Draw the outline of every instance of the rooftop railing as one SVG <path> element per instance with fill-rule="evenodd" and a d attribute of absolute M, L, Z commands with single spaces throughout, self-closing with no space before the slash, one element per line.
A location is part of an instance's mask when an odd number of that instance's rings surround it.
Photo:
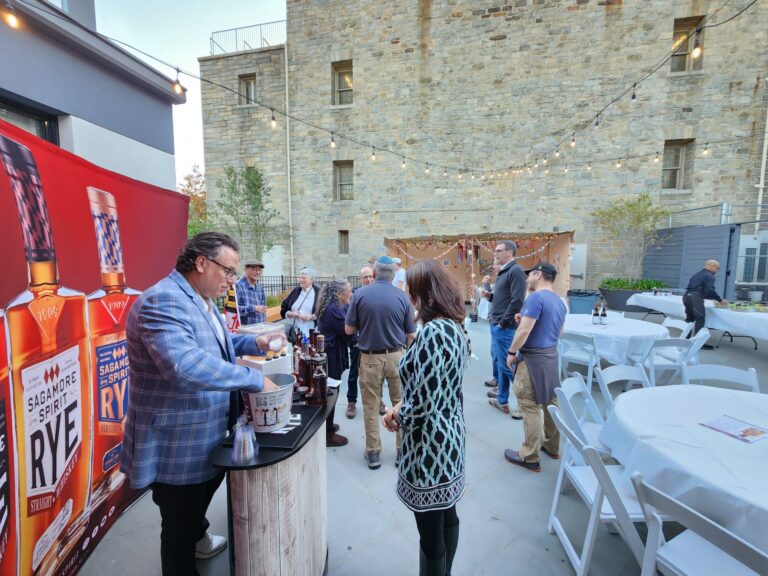
<path fill-rule="evenodd" d="M 272 22 L 225 30 L 216 31 L 211 34 L 210 41 L 210 55 L 217 55 L 250 50 L 260 49 L 286 43 L 286 20 Z"/>

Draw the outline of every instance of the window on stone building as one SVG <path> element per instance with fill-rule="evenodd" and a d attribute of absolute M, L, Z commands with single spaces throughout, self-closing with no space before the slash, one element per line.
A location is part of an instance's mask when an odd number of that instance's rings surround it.
<path fill-rule="evenodd" d="M 703 54 L 698 55 L 698 58 L 693 56 L 697 35 L 695 31 L 701 24 L 703 20 L 703 16 L 699 16 L 690 18 L 676 19 L 674 22 L 673 41 L 676 49 L 674 54 L 671 59 L 671 72 L 682 72 L 696 70 L 702 69 Z M 699 35 L 699 46 L 703 49 L 703 31 Z"/>
<path fill-rule="evenodd" d="M 768 266 L 768 243 L 761 243 L 760 246 L 759 258 L 757 268 L 757 274 L 756 281 L 761 282 L 768 280 L 768 276 L 766 273 Z"/>
<path fill-rule="evenodd" d="M 754 276 L 757 248 L 746 248 L 745 251 L 743 272 L 741 281 L 746 282 L 752 282 Z"/>
<path fill-rule="evenodd" d="M 662 175 L 662 189 L 690 189 L 690 177 L 692 170 L 692 163 L 693 157 L 692 148 L 693 140 L 667 140 L 664 145 L 664 149 Z"/>
<path fill-rule="evenodd" d="M 349 230 L 338 230 L 338 238 L 339 254 L 349 254 Z"/>
<path fill-rule="evenodd" d="M 340 105 L 348 105 L 353 103 L 353 64 L 351 60 L 335 62 L 332 64 L 333 76 L 333 104 Z"/>
<path fill-rule="evenodd" d="M 243 75 L 239 76 L 239 104 L 243 105 L 250 104 L 254 104 L 256 101 L 256 77 L 254 73 L 250 75 Z"/>
<path fill-rule="evenodd" d="M 334 161 L 334 200 L 354 200 L 353 175 L 354 165 L 352 160 L 346 161 Z"/>

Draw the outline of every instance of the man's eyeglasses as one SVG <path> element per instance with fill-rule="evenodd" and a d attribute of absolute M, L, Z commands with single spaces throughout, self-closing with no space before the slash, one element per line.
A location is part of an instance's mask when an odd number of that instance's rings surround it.
<path fill-rule="evenodd" d="M 223 265 L 214 259 L 210 258 L 205 258 L 212 262 L 224 270 L 227 278 L 230 279 L 236 278 L 237 272 L 238 271 Z"/>
<path fill-rule="evenodd" d="M 508 249 L 506 248 L 496 248 L 494 251 L 494 253 L 498 253 L 508 251 Z"/>

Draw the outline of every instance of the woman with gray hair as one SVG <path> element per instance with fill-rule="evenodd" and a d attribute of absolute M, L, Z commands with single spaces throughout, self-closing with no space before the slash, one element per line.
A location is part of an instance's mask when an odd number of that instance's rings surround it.
<path fill-rule="evenodd" d="M 325 351 L 328 359 L 327 370 L 328 377 L 340 380 L 344 371 L 349 367 L 349 348 L 352 338 L 345 331 L 345 320 L 348 307 L 352 294 L 352 288 L 348 281 L 338 278 L 334 278 L 321 288 L 317 310 L 318 321 L 317 326 L 317 331 L 325 336 Z M 334 408 L 327 419 L 327 432 L 326 445 L 331 448 L 348 444 L 348 438 L 336 433 L 334 423 Z"/>
<path fill-rule="evenodd" d="M 299 331 L 306 335 L 315 327 L 317 307 L 320 289 L 315 282 L 317 274 L 313 268 L 305 267 L 298 273 L 299 286 L 293 289 L 281 304 L 281 318 L 293 319 L 292 335 Z"/>

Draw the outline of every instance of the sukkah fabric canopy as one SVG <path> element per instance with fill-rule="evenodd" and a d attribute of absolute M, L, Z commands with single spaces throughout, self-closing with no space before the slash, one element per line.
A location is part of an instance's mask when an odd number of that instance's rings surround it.
<path fill-rule="evenodd" d="M 418 261 L 430 259 L 438 261 L 444 265 L 464 289 L 464 296 L 467 301 L 477 296 L 476 288 L 486 274 L 493 276 L 493 250 L 500 240 L 513 240 L 517 246 L 517 260 L 525 268 L 529 268 L 541 262 L 549 262 L 557 268 L 558 272 L 554 288 L 561 296 L 565 295 L 570 285 L 570 249 L 573 239 L 573 231 L 547 233 L 512 233 L 498 232 L 478 234 L 464 234 L 402 238 L 384 238 L 389 255 L 401 258 L 404 268 Z"/>

